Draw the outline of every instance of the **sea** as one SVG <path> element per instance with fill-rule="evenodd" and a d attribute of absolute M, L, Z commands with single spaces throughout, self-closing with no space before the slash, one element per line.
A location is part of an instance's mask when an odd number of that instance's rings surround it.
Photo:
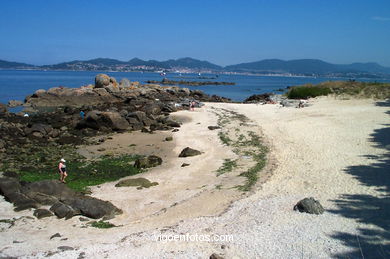
<path fill-rule="evenodd" d="M 26 70 L 0 70 L 0 102 L 5 104 L 11 100 L 24 100 L 26 96 L 32 94 L 39 89 L 47 89 L 60 86 L 67 87 L 76 88 L 84 85 L 93 84 L 95 76 L 100 73 L 104 73 L 116 78 L 118 82 L 123 78 L 127 78 L 131 81 L 137 81 L 144 83 L 149 80 L 155 80 L 160 81 L 165 77 L 171 80 L 180 81 L 207 81 L 234 82 L 236 85 L 216 85 L 194 86 L 182 86 L 195 90 L 201 90 L 208 94 L 221 96 L 229 98 L 235 101 L 242 101 L 251 95 L 271 92 L 276 93 L 280 93 L 288 87 L 310 83 L 315 84 L 326 81 L 343 80 L 348 80 L 349 78 L 308 77 L 288 76 L 266 76 L 227 74 L 208 74 L 168 73 L 162 76 L 160 73 L 146 72 L 107 72 L 85 71 L 48 71 Z M 355 78 L 355 80 L 364 81 L 374 81 L 373 79 Z M 390 82 L 390 79 L 374 80 L 380 82 Z"/>

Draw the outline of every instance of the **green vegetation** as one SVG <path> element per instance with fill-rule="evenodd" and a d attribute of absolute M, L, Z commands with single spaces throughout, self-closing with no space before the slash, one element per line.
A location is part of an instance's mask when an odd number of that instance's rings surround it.
<path fill-rule="evenodd" d="M 112 227 L 117 227 L 117 226 L 109 222 L 106 222 L 102 220 L 98 221 L 94 221 L 91 223 L 90 223 L 92 227 L 103 229 L 114 228 Z"/>
<path fill-rule="evenodd" d="M 73 146 L 64 145 L 60 148 L 48 145 L 49 146 L 32 146 L 26 147 L 22 152 L 9 156 L 6 161 L 2 161 L 1 171 L 12 171 L 18 173 L 23 181 L 31 182 L 49 179 L 59 179 L 58 167 L 59 159 L 63 157 L 67 160 L 67 170 L 68 176 L 66 180 L 69 187 L 77 191 L 85 191 L 87 186 L 91 186 L 101 184 L 105 182 L 114 181 L 126 176 L 134 175 L 142 172 L 133 166 L 133 162 L 136 160 L 137 156 L 130 155 L 114 156 L 105 155 L 94 161 L 88 161 L 83 157 L 78 154 Z"/>
<path fill-rule="evenodd" d="M 215 113 L 218 117 L 218 125 L 225 128 L 218 133 L 219 137 L 224 144 L 234 147 L 233 151 L 238 155 L 250 157 L 255 164 L 247 170 L 239 175 L 247 178 L 244 184 L 236 187 L 242 191 L 249 191 L 254 186 L 258 179 L 258 173 L 263 169 L 266 164 L 266 158 L 268 150 L 266 146 L 262 142 L 261 138 L 254 132 L 250 131 L 241 131 L 234 127 L 234 135 L 232 129 L 229 130 L 229 125 L 232 120 L 240 121 L 240 126 L 248 126 L 249 119 L 243 115 L 235 112 L 223 109 L 219 109 L 224 113 Z M 238 166 L 238 159 L 236 160 L 225 159 L 224 163 L 217 171 L 217 176 L 231 171 Z"/>
<path fill-rule="evenodd" d="M 218 134 L 219 137 L 223 144 L 227 145 L 231 145 L 230 144 L 232 140 L 228 137 L 228 135 L 221 131 Z"/>
<path fill-rule="evenodd" d="M 329 81 L 321 83 L 316 85 L 308 84 L 300 86 L 293 87 L 287 92 L 287 97 L 293 99 L 304 99 L 312 97 L 321 96 L 331 94 L 352 96 L 362 98 L 370 98 L 383 99 L 390 98 L 390 83 L 368 82 L 360 82 L 352 80 L 347 81 Z"/>
<path fill-rule="evenodd" d="M 227 172 L 231 172 L 233 169 L 237 167 L 237 160 L 235 160 L 225 159 L 222 165 L 217 171 L 217 176 L 221 175 Z"/>
<path fill-rule="evenodd" d="M 240 175 L 248 178 L 244 185 L 238 186 L 239 189 L 243 191 L 249 191 L 253 185 L 257 182 L 258 178 L 258 173 L 263 169 L 266 164 L 266 157 L 268 149 L 261 141 L 260 137 L 253 132 L 248 133 L 250 139 L 242 142 L 239 144 L 248 147 L 252 147 L 248 150 L 244 151 L 245 156 L 251 156 L 255 162 L 255 165 L 250 168 L 246 171 L 240 174 Z"/>
<path fill-rule="evenodd" d="M 329 88 L 325 88 L 316 86 L 309 85 L 311 86 L 306 85 L 306 86 L 295 87 L 290 89 L 288 93 L 288 98 L 293 99 L 305 99 L 320 96 L 325 96 L 331 93 L 331 91 Z"/>

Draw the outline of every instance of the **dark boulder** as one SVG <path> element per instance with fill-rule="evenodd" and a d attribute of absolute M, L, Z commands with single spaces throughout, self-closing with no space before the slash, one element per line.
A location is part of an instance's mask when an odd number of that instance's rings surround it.
<path fill-rule="evenodd" d="M 50 211 L 46 209 L 36 209 L 33 214 L 36 218 L 41 219 L 41 218 L 53 216 L 53 213 Z"/>
<path fill-rule="evenodd" d="M 129 124 L 126 120 L 125 118 L 121 117 L 121 115 L 117 112 L 105 112 L 101 113 L 103 125 L 107 126 L 113 130 L 120 131 L 125 130 L 129 128 Z"/>
<path fill-rule="evenodd" d="M 270 97 L 273 95 L 270 93 L 267 93 L 263 94 L 253 95 L 244 100 L 244 103 L 251 103 L 266 102 L 271 101 Z"/>
<path fill-rule="evenodd" d="M 111 202 L 100 200 L 99 199 L 87 196 L 82 196 L 76 198 L 63 201 L 75 210 L 81 213 L 81 214 L 90 218 L 96 219 L 104 217 L 107 218 L 112 218 L 117 215 L 123 212 L 115 207 Z"/>
<path fill-rule="evenodd" d="M 212 254 L 212 256 L 211 254 L 209 258 L 212 259 L 224 259 L 224 257 L 215 253 Z"/>
<path fill-rule="evenodd" d="M 56 203 L 50 207 L 50 211 L 54 212 L 55 215 L 59 218 L 64 218 L 68 219 L 78 214 L 73 208 L 60 202 L 58 202 Z"/>
<path fill-rule="evenodd" d="M 179 157 L 184 157 L 195 156 L 200 155 L 203 153 L 199 151 L 191 148 L 189 147 L 185 147 L 187 148 L 183 149 L 179 155 Z"/>
<path fill-rule="evenodd" d="M 8 196 L 13 193 L 18 192 L 20 191 L 21 187 L 20 183 L 17 178 L 2 177 L 1 179 L 0 177 L 0 194 L 4 196 L 5 196 L 6 199 L 10 199 L 9 198 Z"/>
<path fill-rule="evenodd" d="M 31 127 L 27 127 L 24 129 L 24 133 L 27 135 L 30 135 L 34 133 L 39 133 L 43 136 L 45 136 L 50 133 L 53 129 L 50 125 L 48 125 L 40 123 L 37 123 L 30 126 Z"/>
<path fill-rule="evenodd" d="M 147 116 L 145 112 L 141 111 L 134 111 L 136 112 L 132 112 L 128 114 L 127 114 L 126 118 L 130 123 L 129 119 L 133 118 L 136 119 L 136 123 L 140 123 L 144 126 L 149 126 L 155 121 L 151 119 L 151 118 Z M 132 122 L 134 122 L 133 120 Z"/>
<path fill-rule="evenodd" d="M 130 125 L 129 126 L 129 122 L 126 119 L 121 116 L 119 112 L 102 112 L 94 110 L 87 113 L 85 120 L 79 122 L 77 126 L 76 127 L 80 129 L 81 128 L 91 128 L 97 130 L 101 130 L 105 128 L 107 128 L 118 131 L 122 131 L 128 129 Z"/>
<path fill-rule="evenodd" d="M 157 166 L 162 164 L 162 160 L 161 158 L 157 156 L 152 155 L 150 156 L 140 158 L 135 161 L 134 166 L 137 168 L 149 168 Z"/>
<path fill-rule="evenodd" d="M 167 120 L 166 120 L 165 124 L 168 126 L 177 128 L 181 126 L 180 123 L 169 119 Z"/>
<path fill-rule="evenodd" d="M 311 214 L 322 214 L 324 211 L 324 209 L 320 203 L 312 197 L 308 198 L 305 198 L 297 203 L 294 207 L 294 210 L 298 210 L 300 212 L 305 212 Z"/>
<path fill-rule="evenodd" d="M 8 200 L 13 203 L 15 207 L 14 211 L 19 211 L 32 208 L 38 208 L 39 206 L 39 204 L 34 200 L 30 198 L 26 195 L 22 193 L 18 192 L 15 192 L 8 195 Z"/>

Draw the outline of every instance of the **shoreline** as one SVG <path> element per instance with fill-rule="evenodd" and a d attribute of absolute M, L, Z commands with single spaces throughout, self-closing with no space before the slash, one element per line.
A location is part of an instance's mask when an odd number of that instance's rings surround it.
<path fill-rule="evenodd" d="M 120 201 L 128 204 L 127 212 L 111 221 L 117 224 L 125 223 L 121 227 L 105 230 L 88 228 L 80 229 L 83 224 L 75 217 L 63 223 L 78 226 L 71 228 L 58 224 L 58 219 L 29 220 L 24 218 L 4 234 L 17 240 L 26 235 L 33 237 L 20 244 L 5 240 L 1 241 L 2 255 L 20 255 L 22 246 L 26 255 L 45 256 L 47 251 L 56 251 L 56 247 L 63 245 L 75 247 L 72 251 L 55 252 L 54 257 L 74 257 L 83 252 L 88 258 L 105 255 L 111 258 L 127 256 L 168 257 L 175 255 L 190 257 L 206 257 L 214 253 L 221 254 L 226 257 L 298 257 L 302 256 L 329 257 L 336 255 L 354 256 L 356 252 L 356 241 L 338 237 L 337 233 L 360 237 L 364 252 L 381 244 L 386 250 L 388 241 L 385 234 L 371 245 L 368 235 L 358 229 L 385 231 L 383 222 L 376 218 L 360 218 L 347 209 L 350 203 L 363 214 L 372 215 L 372 211 L 354 204 L 346 195 L 365 195 L 374 198 L 389 194 L 385 189 L 377 189 L 382 185 L 388 187 L 384 178 L 387 167 L 383 165 L 389 148 L 380 144 L 378 136 L 389 122 L 387 105 L 376 105 L 375 101 L 366 99 L 338 100 L 329 96 L 310 100 L 312 105 L 303 109 L 285 108 L 273 105 L 206 103 L 206 107 L 193 112 L 185 111 L 175 113 L 171 116 L 188 116 L 193 119 L 185 124 L 175 133 L 171 161 L 134 177 L 144 177 L 161 183 L 146 190 L 136 191 L 134 187 L 126 196 L 112 189 L 113 182 L 93 188 L 93 195 L 102 198 L 109 197 L 113 203 Z M 209 174 L 219 168 L 225 158 L 237 158 L 230 147 L 221 144 L 217 131 L 209 131 L 206 126 L 215 125 L 217 118 L 205 111 L 212 107 L 216 109 L 222 108 L 242 114 L 249 118 L 270 148 L 267 166 L 263 171 L 274 172 L 264 182 L 256 184 L 253 191 L 243 196 L 231 196 L 236 201 L 221 204 L 216 201 L 227 197 L 212 196 L 212 192 L 219 193 L 214 188 L 196 189 L 217 176 Z M 235 238 L 234 242 L 202 242 L 173 242 L 163 243 L 153 240 L 154 236 L 162 233 L 169 234 L 187 233 L 192 234 L 232 234 Z M 323 215 L 316 216 L 296 212 L 291 209 L 299 199 L 310 196 L 320 200 L 326 211 Z M 200 156 L 184 159 L 192 165 L 181 169 L 182 160 L 176 156 L 186 145 L 206 152 Z M 357 171 L 357 166 L 377 174 L 379 182 L 367 179 L 363 172 Z M 151 217 L 145 218 L 142 212 L 152 200 L 156 203 L 150 211 Z M 1 213 L 11 213 L 12 205 L 1 201 Z M 69 240 L 47 240 L 56 232 L 60 233 Z M 156 216 L 153 212 L 169 204 L 174 205 Z M 386 215 L 386 199 L 376 202 Z M 164 199 L 159 200 L 155 191 L 162 188 L 160 193 L 165 193 Z M 126 215 L 139 215 L 132 219 Z M 27 211 L 17 215 L 28 215 Z M 166 183 L 174 184 L 171 189 Z M 128 198 L 134 199 L 132 204 Z"/>

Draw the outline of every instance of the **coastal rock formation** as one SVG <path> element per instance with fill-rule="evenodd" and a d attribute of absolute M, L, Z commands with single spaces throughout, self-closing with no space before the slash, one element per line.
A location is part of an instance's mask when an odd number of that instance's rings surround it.
<path fill-rule="evenodd" d="M 267 102 L 272 101 L 271 98 L 272 95 L 274 95 L 270 93 L 267 93 L 263 94 L 253 95 L 244 100 L 244 103 L 252 103 Z"/>
<path fill-rule="evenodd" d="M 195 156 L 200 155 L 203 153 L 199 151 L 191 148 L 189 147 L 185 147 L 187 148 L 183 149 L 179 155 L 179 157 L 184 157 Z"/>
<path fill-rule="evenodd" d="M 23 102 L 18 100 L 11 100 L 9 101 L 8 102 L 8 107 L 13 108 L 13 107 L 17 107 L 23 105 Z"/>
<path fill-rule="evenodd" d="M 55 180 L 46 180 L 29 183 L 25 183 L 21 184 L 17 178 L 7 177 L 3 176 L 0 180 L 0 192 L 6 199 L 8 201 L 13 203 L 15 207 L 15 211 L 25 210 L 31 208 L 38 208 L 42 205 L 49 205 L 51 206 L 50 210 L 59 218 L 69 218 L 75 215 L 82 215 L 96 219 L 104 217 L 111 218 L 122 212 L 109 202 L 100 200 L 92 197 L 82 195 L 70 189 L 66 185 Z M 34 215 L 39 218 L 50 214 L 39 209 L 38 213 L 34 211 Z"/>
<path fill-rule="evenodd" d="M 312 197 L 308 198 L 305 198 L 297 203 L 294 207 L 294 210 L 298 210 L 300 212 L 305 212 L 311 214 L 316 214 L 318 215 L 323 213 L 324 211 L 324 209 L 320 203 Z"/>

